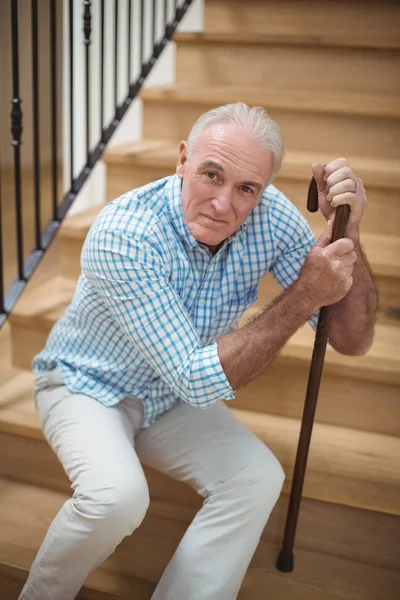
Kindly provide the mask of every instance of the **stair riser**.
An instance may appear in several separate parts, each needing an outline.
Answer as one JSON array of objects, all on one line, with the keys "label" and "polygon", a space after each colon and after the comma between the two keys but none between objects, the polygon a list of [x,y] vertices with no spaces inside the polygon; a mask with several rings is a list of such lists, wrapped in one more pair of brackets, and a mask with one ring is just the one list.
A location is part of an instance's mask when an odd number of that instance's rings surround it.
[{"label": "stair riser", "polygon": [[[165,167],[150,168],[144,166],[107,164],[107,181],[106,198],[107,202],[117,198],[128,190],[132,190],[151,182],[173,174],[175,171],[175,166]],[[177,156],[178,158],[178,149]]]},{"label": "stair riser", "polygon": [[[400,216],[400,190],[389,189],[367,186],[368,206],[363,216],[362,225],[362,232],[390,235],[397,235],[399,230]],[[153,168],[107,164],[107,201],[111,201],[127,191],[141,186],[174,173],[174,165],[167,167]],[[309,213],[306,209],[306,202],[309,180],[305,179],[289,179],[283,174],[275,179],[274,184],[289,198],[308,220],[312,227],[323,228],[324,221],[320,214]]]},{"label": "stair riser", "polygon": [[[316,154],[324,152],[335,157],[350,155],[396,158],[400,155],[400,122],[393,119],[378,117],[357,116],[351,115],[347,116],[270,108],[269,112],[271,116],[280,126],[287,150],[311,152]],[[192,127],[199,116],[215,106],[211,104],[201,103],[169,102],[167,97],[160,101],[144,99],[144,112],[143,137],[151,139],[186,139]],[[267,93],[263,106],[268,109]],[[238,97],[232,97],[229,101],[236,101]]]},{"label": "stair riser", "polygon": [[63,237],[60,239],[61,243],[61,248],[60,265],[61,275],[69,279],[78,280],[81,271],[80,264],[80,257],[84,240],[81,240],[74,237]]},{"label": "stair riser", "polygon": [[[277,3],[273,0],[248,0],[244,6],[242,0],[206,0],[205,17],[205,31],[210,32],[240,33],[249,32],[261,34],[270,33],[279,34],[283,32],[295,35],[311,35],[315,38],[319,36],[319,32],[329,30],[328,38],[342,40],[344,44],[357,33],[367,39],[381,33],[382,38],[399,39],[398,23],[400,19],[400,8],[397,2],[362,2],[356,1],[344,2],[330,1],[324,2],[323,10],[316,10],[315,2],[310,1],[286,0]],[[324,35],[321,41],[325,41]]]},{"label": "stair riser", "polygon": [[[370,565],[382,565],[389,569],[397,569],[400,565],[399,555],[395,550],[398,538],[400,519],[396,517],[303,498],[301,515],[296,538],[296,547],[299,554],[304,550],[365,562]],[[186,529],[201,505],[201,499],[188,487],[150,469],[144,468],[149,486],[151,501],[148,513],[143,523],[134,535],[124,540],[114,555],[108,559],[106,565],[108,570],[156,581]],[[0,468],[1,476],[71,494],[68,481],[51,449],[44,441],[0,433],[0,447],[3,453],[7,449],[8,460],[1,463]],[[262,543],[272,545],[270,550],[276,553],[281,542],[289,497],[283,493],[273,512],[262,536]],[[55,514],[49,514],[37,542],[29,540],[31,547],[37,547],[48,525]],[[275,560],[267,560],[266,565],[273,567]],[[157,553],[154,552],[154,538],[157,537]]]},{"label": "stair riser", "polygon": [[399,66],[400,51],[388,50],[311,47],[290,45],[217,43],[217,42],[198,43],[177,41],[177,82],[196,86],[221,85],[255,85],[276,90],[313,90],[317,81],[319,88],[334,92],[341,88],[354,91],[374,93],[391,93],[394,97],[400,90]]},{"label": "stair riser", "polygon": [[[400,436],[400,418],[399,387],[379,382],[365,381],[348,377],[340,377],[326,369],[322,378],[316,415],[316,422],[396,436]],[[252,382],[236,392],[236,398],[227,404],[231,407],[238,408],[301,420],[308,378],[310,362],[307,366],[293,365],[284,365],[277,359]]]},{"label": "stair riser", "polygon": [[17,368],[28,370],[32,370],[32,359],[44,346],[50,330],[50,326],[45,326],[42,328],[39,322],[36,328],[27,328],[18,324],[13,323],[11,329],[11,344],[12,364]]}]

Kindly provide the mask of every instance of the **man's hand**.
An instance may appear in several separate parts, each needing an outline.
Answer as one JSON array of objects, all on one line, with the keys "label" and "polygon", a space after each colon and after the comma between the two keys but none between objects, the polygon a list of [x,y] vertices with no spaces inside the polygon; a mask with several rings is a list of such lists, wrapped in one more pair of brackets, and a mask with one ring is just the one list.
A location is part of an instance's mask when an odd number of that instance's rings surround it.
[{"label": "man's hand", "polygon": [[327,164],[325,167],[319,163],[313,163],[312,168],[313,174],[317,184],[319,205],[321,212],[328,221],[338,205],[348,204],[351,210],[348,225],[345,234],[347,236],[351,236],[358,231],[358,226],[361,220],[363,212],[367,204],[367,199],[362,180],[358,178],[347,162],[344,158],[339,158]]},{"label": "man's hand", "polygon": [[305,261],[296,284],[303,299],[311,305],[314,312],[321,307],[339,302],[349,291],[353,284],[353,267],[357,259],[353,241],[347,238],[342,238],[330,244],[334,219],[332,215],[325,229],[308,255]]}]

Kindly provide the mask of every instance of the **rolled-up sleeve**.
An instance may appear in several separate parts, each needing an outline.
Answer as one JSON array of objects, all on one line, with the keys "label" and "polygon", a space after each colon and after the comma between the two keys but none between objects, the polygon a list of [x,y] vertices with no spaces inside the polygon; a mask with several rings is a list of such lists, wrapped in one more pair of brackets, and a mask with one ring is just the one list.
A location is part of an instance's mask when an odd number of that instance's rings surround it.
[{"label": "rolled-up sleeve", "polygon": [[216,343],[203,347],[195,327],[178,294],[169,281],[168,267],[159,249],[146,240],[133,238],[120,231],[101,230],[87,236],[81,255],[82,271],[96,290],[104,304],[128,339],[159,376],[180,399],[204,409],[215,401],[232,399],[234,395],[221,364]]}]

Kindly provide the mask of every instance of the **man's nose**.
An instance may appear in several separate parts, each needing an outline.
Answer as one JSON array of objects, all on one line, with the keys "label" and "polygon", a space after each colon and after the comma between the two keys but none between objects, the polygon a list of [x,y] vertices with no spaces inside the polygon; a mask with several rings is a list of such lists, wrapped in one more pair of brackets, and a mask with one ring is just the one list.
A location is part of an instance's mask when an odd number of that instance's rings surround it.
[{"label": "man's nose", "polygon": [[212,204],[215,210],[220,213],[228,211],[231,205],[231,194],[230,190],[219,190],[218,193],[212,201]]}]

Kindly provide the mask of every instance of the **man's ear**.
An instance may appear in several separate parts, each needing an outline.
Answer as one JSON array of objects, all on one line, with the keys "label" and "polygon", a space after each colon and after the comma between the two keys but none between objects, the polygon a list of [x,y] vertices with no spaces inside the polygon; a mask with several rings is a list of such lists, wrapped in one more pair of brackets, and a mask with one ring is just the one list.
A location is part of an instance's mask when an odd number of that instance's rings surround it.
[{"label": "man's ear", "polygon": [[178,177],[183,178],[185,167],[185,165],[187,161],[186,150],[187,146],[187,142],[185,141],[181,141],[179,145],[179,156],[176,168],[176,173]]}]

